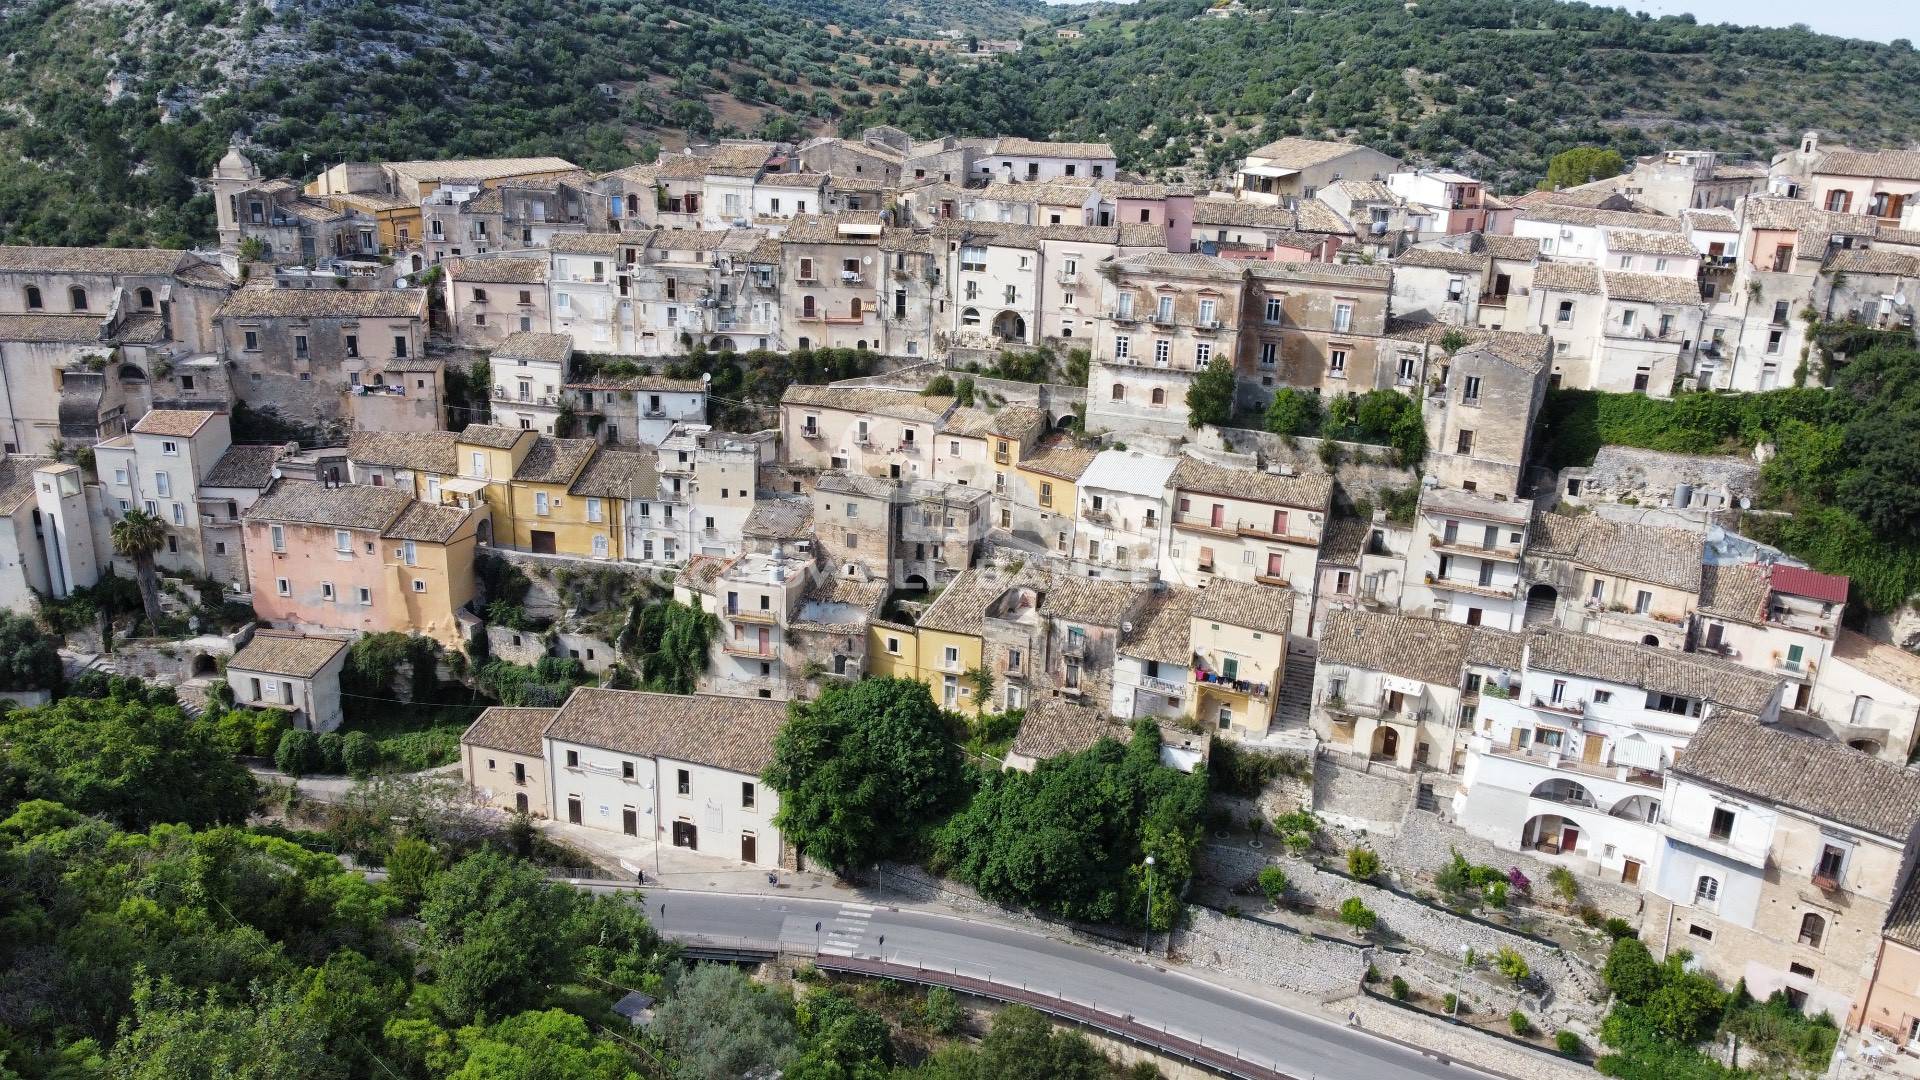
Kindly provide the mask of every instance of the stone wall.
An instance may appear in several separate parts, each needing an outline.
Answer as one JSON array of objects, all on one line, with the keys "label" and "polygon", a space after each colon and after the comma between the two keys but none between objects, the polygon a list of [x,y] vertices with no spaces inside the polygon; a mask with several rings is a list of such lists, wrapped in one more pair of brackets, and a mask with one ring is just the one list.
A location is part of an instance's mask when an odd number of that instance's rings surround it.
[{"label": "stone wall", "polygon": [[1356,995],[1367,969],[1372,951],[1306,937],[1256,920],[1229,917],[1206,907],[1188,907],[1187,924],[1174,933],[1173,951],[1193,964],[1328,1000]]},{"label": "stone wall", "polygon": [[[1451,824],[1432,812],[1409,808],[1395,835],[1371,835],[1368,841],[1388,867],[1433,873],[1448,863],[1455,849],[1472,863],[1503,868],[1518,867],[1532,882],[1534,892],[1544,899],[1551,894],[1547,879],[1555,866],[1528,853],[1502,849]],[[1642,924],[1651,895],[1617,882],[1576,874],[1580,887],[1580,904],[1592,906],[1605,917],[1621,917],[1638,926]]]},{"label": "stone wall", "polygon": [[[1319,457],[1320,438],[1296,437],[1291,441],[1268,432],[1237,428],[1221,428],[1208,425],[1191,434],[1192,445],[1205,449],[1240,454],[1257,454],[1262,465],[1292,464],[1304,471],[1326,470]],[[1350,498],[1369,497],[1382,488],[1402,489],[1418,483],[1418,473],[1393,464],[1391,448],[1366,444],[1339,442],[1343,459],[1332,469],[1335,479]]]},{"label": "stone wall", "polygon": [[1365,768],[1341,762],[1334,754],[1315,754],[1312,808],[1329,823],[1373,835],[1391,836],[1399,832],[1403,821],[1410,812],[1413,795],[1413,778],[1400,772],[1370,773]]},{"label": "stone wall", "polygon": [[564,570],[576,573],[583,573],[607,570],[626,576],[635,586],[657,580],[654,568],[635,563],[551,555],[542,555],[491,547],[489,552],[524,570],[533,585],[523,605],[530,616],[538,618],[559,618],[567,614],[554,579],[557,572]]},{"label": "stone wall", "polygon": [[1428,1019],[1393,1005],[1366,999],[1351,1003],[1341,1002],[1341,1008],[1358,1014],[1360,1028],[1451,1058],[1472,1062],[1510,1077],[1523,1077],[1529,1080],[1591,1080],[1596,1073],[1582,1065],[1543,1051],[1532,1051],[1472,1029]]}]

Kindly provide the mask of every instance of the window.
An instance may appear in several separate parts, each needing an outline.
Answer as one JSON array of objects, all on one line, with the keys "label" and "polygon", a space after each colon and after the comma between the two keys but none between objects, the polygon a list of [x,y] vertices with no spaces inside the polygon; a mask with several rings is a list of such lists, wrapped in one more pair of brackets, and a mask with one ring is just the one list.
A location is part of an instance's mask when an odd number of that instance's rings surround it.
[{"label": "window", "polygon": [[270,526],[270,541],[272,550],[276,552],[286,552],[284,527],[276,524]]},{"label": "window", "polygon": [[43,303],[41,291],[37,286],[27,286],[25,290],[25,305],[30,310],[43,310]]},{"label": "window", "polygon": [[1278,347],[1277,343],[1268,341],[1260,344],[1259,362],[1261,366],[1270,368],[1276,366]]},{"label": "window", "polygon": [[1471,454],[1473,449],[1474,432],[1470,430],[1461,430],[1458,434],[1456,448],[1456,453],[1464,455]]},{"label": "window", "polygon": [[336,598],[335,588],[332,582],[321,582],[321,599],[325,602],[333,602]]},{"label": "window", "polygon": [[1114,339],[1114,355],[1116,359],[1127,359],[1130,355],[1130,337],[1121,334]]},{"label": "window", "polygon": [[751,782],[741,782],[741,806],[745,809],[755,809],[757,804],[757,794],[756,785]]},{"label": "window", "polygon": [[404,564],[410,566],[417,565],[417,551],[416,542],[412,540],[405,540],[402,547],[402,556]]},{"label": "window", "polygon": [[886,640],[886,651],[891,655],[900,655],[900,638],[889,636]]},{"label": "window", "polygon": [[1574,309],[1574,301],[1566,300],[1568,301],[1561,301],[1557,309],[1556,321],[1564,323],[1572,320]]},{"label": "window", "polygon": [[571,768],[579,768],[579,759],[577,750],[566,750],[566,767]]},{"label": "window", "polygon": [[1151,405],[1158,407],[1164,407],[1166,403],[1165,392],[1164,388],[1156,387],[1152,389],[1150,397],[1151,401]]},{"label": "window", "polygon": [[1347,349],[1331,349],[1329,353],[1328,372],[1331,377],[1344,378],[1346,374],[1345,370],[1348,356]]},{"label": "window", "polygon": [[689,795],[691,791],[691,775],[689,769],[678,769],[676,780],[676,790],[679,795]]},{"label": "window", "polygon": [[371,588],[359,586],[357,598],[359,603],[364,606],[371,604],[372,600],[371,593]]},{"label": "window", "polygon": [[1053,490],[1050,482],[1042,482],[1040,486],[1040,504],[1044,507],[1051,507],[1053,500]]},{"label": "window", "polygon": [[1694,900],[1695,904],[1711,904],[1717,901],[1719,883],[1717,879],[1708,875],[1702,875],[1697,879]]},{"label": "window", "polygon": [[344,348],[346,356],[350,358],[357,358],[359,354],[357,335],[353,334],[345,335]]},{"label": "window", "polygon": [[1170,342],[1166,339],[1156,339],[1154,346],[1154,359],[1156,364],[1164,365],[1170,361]]},{"label": "window", "polygon": [[545,492],[535,492],[535,514],[544,516],[550,514],[550,501],[549,494]]},{"label": "window", "polygon": [[245,351],[259,351],[259,344],[258,333],[253,330],[246,330],[243,335]]},{"label": "window", "polygon": [[1798,943],[1816,949],[1821,947],[1826,927],[1826,921],[1823,916],[1813,912],[1803,914],[1798,935]]},{"label": "window", "polygon": [[1777,300],[1773,307],[1771,323],[1777,326],[1783,326],[1788,323],[1790,307],[1789,300]]},{"label": "window", "polygon": [[1567,684],[1565,680],[1555,679],[1552,683],[1550,694],[1551,703],[1557,705],[1564,704]]},{"label": "window", "polygon": [[276,578],[276,591],[279,596],[286,597],[291,597],[290,581],[286,578]]},{"label": "window", "polygon": [[88,298],[84,287],[74,286],[69,289],[70,304],[72,311],[84,311],[88,309]]},{"label": "window", "polygon": [[1712,839],[1724,841],[1730,839],[1736,819],[1734,811],[1724,807],[1714,809],[1711,819],[1709,834]]},{"label": "window", "polygon": [[602,500],[598,498],[587,498],[587,521],[596,523],[601,522],[603,517]]},{"label": "window", "polygon": [[422,579],[413,579],[412,584],[412,591],[417,594],[423,594],[427,592],[426,582]]},{"label": "window", "polygon": [[1714,936],[1712,931],[1697,924],[1689,924],[1688,929],[1689,935],[1705,940],[1711,941]]},{"label": "window", "polygon": [[[1467,376],[1464,381],[1462,402],[1468,404],[1477,404],[1480,398],[1481,380],[1480,376]],[[1408,366],[1408,362],[1403,360],[1403,370]]]},{"label": "window", "polygon": [[1335,304],[1333,331],[1340,333],[1346,333],[1351,331],[1352,325],[1353,305],[1345,303]]},{"label": "window", "polygon": [[1816,877],[1837,884],[1842,878],[1845,866],[1847,852],[1844,848],[1831,844],[1825,844],[1816,869]]},{"label": "window", "polygon": [[1155,318],[1155,322],[1166,323],[1172,323],[1174,315],[1174,298],[1170,295],[1162,295],[1158,297]]}]

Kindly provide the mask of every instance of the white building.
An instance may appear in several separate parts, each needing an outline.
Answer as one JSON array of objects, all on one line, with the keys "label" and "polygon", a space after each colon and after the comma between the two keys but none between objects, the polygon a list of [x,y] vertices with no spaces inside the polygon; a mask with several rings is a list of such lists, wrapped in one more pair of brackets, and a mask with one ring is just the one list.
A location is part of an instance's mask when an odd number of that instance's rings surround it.
[{"label": "white building", "polygon": [[776,866],[784,862],[781,836],[773,821],[780,798],[759,779],[772,758],[773,742],[787,715],[781,702],[707,695],[670,695],[583,687],[575,690],[544,730],[541,744],[553,819],[745,863]]},{"label": "white building", "polygon": [[992,153],[980,155],[974,165],[974,174],[983,179],[1010,181],[1042,181],[1066,178],[1080,178],[1095,180],[1113,177],[1117,170],[1117,159],[1111,145],[1103,143],[1048,142],[1004,136],[995,142]]},{"label": "white building", "polygon": [[316,637],[290,632],[261,629],[229,661],[224,675],[237,704],[257,708],[273,708],[288,711],[295,729],[324,732],[336,730],[343,720],[339,676],[346,658],[348,641],[340,638]]},{"label": "white building", "polygon": [[1169,483],[1178,462],[1172,458],[1135,450],[1105,450],[1097,455],[1078,481],[1077,538],[1073,559],[1076,569],[1091,576],[1144,582],[1159,577],[1158,557],[1166,539]]}]

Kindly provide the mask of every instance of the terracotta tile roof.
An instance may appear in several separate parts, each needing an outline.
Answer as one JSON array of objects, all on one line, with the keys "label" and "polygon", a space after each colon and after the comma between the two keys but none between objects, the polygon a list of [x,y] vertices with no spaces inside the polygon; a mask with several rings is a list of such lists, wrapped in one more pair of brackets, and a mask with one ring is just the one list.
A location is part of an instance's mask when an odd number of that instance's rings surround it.
[{"label": "terracotta tile roof", "polygon": [[484,710],[460,738],[463,745],[487,748],[537,758],[543,757],[542,733],[557,713],[557,708],[539,708],[494,706]]},{"label": "terracotta tile roof", "polygon": [[1473,627],[1465,660],[1469,665],[1501,669],[1516,672],[1524,667],[1526,634],[1484,626]]},{"label": "terracotta tile roof", "polygon": [[1673,772],[1769,802],[1783,809],[1833,821],[1903,846],[1920,817],[1920,774],[1837,742],[1735,718],[1716,718],[1705,722],[1674,761]]},{"label": "terracotta tile roof", "polygon": [[1048,157],[1086,159],[1110,159],[1116,157],[1110,144],[1090,142],[1049,142],[1016,137],[1002,137],[995,142],[994,156]]},{"label": "terracotta tile roof", "polygon": [[786,704],[773,700],[700,694],[677,695],[583,687],[575,689],[547,726],[544,737],[636,756],[670,758],[758,777],[771,762],[774,741],[786,719]]},{"label": "terracotta tile roof", "polygon": [[1419,509],[1422,514],[1448,514],[1520,525],[1528,524],[1533,504],[1526,501],[1496,498],[1489,493],[1473,492],[1455,488],[1435,487],[1423,490],[1419,499]]},{"label": "terracotta tile roof", "polygon": [[754,507],[742,526],[742,535],[777,540],[795,539],[807,536],[811,530],[813,507],[812,499],[793,496],[757,496]]},{"label": "terracotta tile roof", "polygon": [[384,166],[400,178],[417,181],[430,181],[448,179],[482,181],[502,179],[536,173],[565,172],[579,171],[577,166],[563,158],[551,156],[536,157],[423,160],[388,162]]},{"label": "terracotta tile roof", "polygon": [[1737,564],[1707,564],[1702,567],[1699,609],[1702,613],[1754,624],[1764,620],[1771,591],[1768,568],[1762,564],[1749,562]]},{"label": "terracotta tile roof", "polygon": [[1087,750],[1105,736],[1125,743],[1130,737],[1129,728],[1100,709],[1043,692],[1031,698],[1010,752],[1015,755],[1041,760]]},{"label": "terracotta tile roof", "polygon": [[520,439],[529,434],[525,429],[509,428],[497,425],[471,424],[456,434],[458,443],[474,445],[495,449],[509,449],[517,445]]},{"label": "terracotta tile roof", "polygon": [[1461,250],[1458,246],[1441,241],[1430,241],[1407,248],[1392,260],[1395,266],[1441,269],[1458,272],[1483,272],[1488,269],[1490,256],[1484,251]]},{"label": "terracotta tile roof", "polygon": [[953,579],[921,616],[916,625],[922,629],[975,636],[982,635],[984,614],[988,606],[1014,583],[1014,578],[989,568],[964,570]]},{"label": "terracotta tile roof", "polygon": [[703,151],[697,156],[705,165],[707,173],[715,175],[754,175],[764,168],[777,149],[775,143],[751,141],[725,140]]},{"label": "terracotta tile roof", "polygon": [[608,391],[693,393],[704,393],[708,385],[697,379],[677,379],[655,374],[641,374],[631,376],[609,377],[596,375],[583,381],[565,383],[569,389]]},{"label": "terracotta tile roof", "polygon": [[1123,633],[1118,652],[1127,656],[1185,667],[1192,662],[1190,618],[1200,597],[1194,589],[1169,586],[1152,593],[1145,608],[1133,622],[1133,630]]},{"label": "terracotta tile roof", "polygon": [[1318,556],[1319,562],[1339,566],[1357,566],[1367,540],[1373,529],[1373,522],[1351,517],[1338,517],[1329,521],[1324,529]]},{"label": "terracotta tile roof", "polygon": [[1702,300],[1698,279],[1691,276],[1619,272],[1606,272],[1601,275],[1606,295],[1612,299],[1663,304],[1696,305]]},{"label": "terracotta tile roof", "polygon": [[288,289],[260,286],[240,289],[229,295],[216,312],[221,318],[426,318],[426,291],[422,289]]},{"label": "terracotta tile roof", "polygon": [[515,471],[513,478],[514,482],[553,484],[571,484],[595,452],[599,442],[593,439],[562,439],[540,434]]},{"label": "terracotta tile roof", "polygon": [[[786,222],[781,237],[783,244],[819,244],[823,243],[861,245],[877,244],[882,223],[878,212],[858,212],[850,211],[838,214],[797,216]],[[862,226],[861,232],[842,233],[841,225]]]},{"label": "terracotta tile roof", "polygon": [[487,284],[543,284],[547,281],[549,264],[545,255],[534,257],[516,256],[455,258],[447,260],[449,276],[457,281]]},{"label": "terracotta tile roof", "polygon": [[1382,202],[1393,203],[1399,201],[1389,186],[1382,181],[1368,180],[1342,179],[1329,186],[1330,189],[1338,189],[1353,202],[1360,203]]},{"label": "terracotta tile roof", "polygon": [[972,407],[956,409],[941,426],[940,433],[982,438],[992,435],[1008,438],[1024,448],[1048,429],[1046,414],[1037,408],[1021,405],[1009,405],[990,412],[982,408]]},{"label": "terracotta tile roof", "polygon": [[1295,210],[1296,229],[1301,232],[1343,235],[1353,235],[1354,231],[1350,223],[1335,210],[1316,199],[1300,201]]},{"label": "terracotta tile roof", "polygon": [[1052,442],[1043,444],[1032,453],[1022,457],[1018,467],[1022,471],[1027,471],[1060,479],[1077,482],[1098,454],[1097,450],[1078,447],[1070,439],[1060,438]]},{"label": "terracotta tile roof", "polygon": [[520,330],[507,336],[493,351],[493,357],[564,363],[572,356],[573,344],[571,336]]},{"label": "terracotta tile roof", "polygon": [[383,432],[362,429],[349,433],[348,456],[350,461],[366,465],[422,471],[450,475],[456,472],[458,467],[457,442],[461,436],[445,431],[415,432]]},{"label": "terracotta tile roof", "polygon": [[1248,157],[1263,159],[1283,168],[1303,169],[1337,159],[1350,153],[1371,149],[1360,144],[1344,143],[1298,137],[1286,137],[1249,151]]},{"label": "terracotta tile roof", "polygon": [[756,181],[757,185],[762,186],[789,188],[810,188],[817,189],[830,178],[825,174],[815,173],[799,173],[779,172],[765,174]]},{"label": "terracotta tile roof", "polygon": [[1039,612],[1051,618],[1117,629],[1146,597],[1148,586],[1133,583],[1084,577],[1070,573],[1049,571],[1040,586]]},{"label": "terracotta tile roof", "polygon": [[443,545],[452,539],[471,515],[476,512],[449,505],[432,505],[416,501],[409,504],[382,534],[385,538]]},{"label": "terracotta tile roof", "polygon": [[1896,150],[1871,152],[1844,150],[1836,150],[1825,153],[1815,173],[1906,180],[1920,180],[1920,151]]},{"label": "terracotta tile roof", "polygon": [[1599,209],[1562,203],[1548,202],[1526,206],[1521,212],[1521,218],[1552,223],[1591,227],[1614,227],[1663,232],[1679,232],[1682,227],[1678,219],[1655,214]]},{"label": "terracotta tile roof", "polygon": [[1554,289],[1562,291],[1595,294],[1600,293],[1600,274],[1596,268],[1588,264],[1548,262],[1535,267],[1534,289]]},{"label": "terracotta tile roof", "polygon": [[1847,576],[1825,574],[1808,568],[1776,563],[1770,567],[1770,580],[1773,591],[1842,605],[1847,602],[1850,580]]},{"label": "terracotta tile roof", "polygon": [[114,274],[171,275],[188,260],[199,263],[198,258],[186,251],[167,249],[140,248],[0,246],[0,272],[75,274]]},{"label": "terracotta tile roof", "polygon": [[1920,656],[1887,642],[1879,641],[1853,631],[1840,629],[1832,649],[1832,658],[1893,686],[1920,696]]},{"label": "terracotta tile roof", "polygon": [[1916,950],[1920,950],[1920,874],[1913,874],[1887,914],[1884,932],[1886,938]]},{"label": "terracotta tile roof", "polygon": [[1723,209],[1690,209],[1682,212],[1682,216],[1694,230],[1713,231],[1734,232],[1738,230],[1738,225],[1732,213]]},{"label": "terracotta tile roof", "polygon": [[692,591],[711,595],[714,583],[730,564],[731,560],[717,556],[696,555],[689,560],[685,568],[675,580],[675,585],[684,585]]},{"label": "terracotta tile roof", "polygon": [[1465,625],[1392,613],[1373,613],[1350,607],[1329,608],[1319,636],[1318,662],[1381,672],[1436,686],[1459,687],[1473,629]]},{"label": "terracotta tile roof", "polygon": [[1305,262],[1267,262],[1255,260],[1245,264],[1250,275],[1256,280],[1286,282],[1306,281],[1337,285],[1361,285],[1383,289],[1390,288],[1392,280],[1392,270],[1389,266],[1378,265]]},{"label": "terracotta tile roof", "polygon": [[795,384],[788,387],[782,397],[782,404],[831,409],[847,412],[864,413],[929,423],[940,423],[955,404],[951,396],[923,396],[912,391],[878,388],[856,388]]},{"label": "terracotta tile roof", "polygon": [[1482,347],[1503,361],[1529,372],[1538,372],[1547,365],[1554,344],[1548,335],[1529,332],[1488,330],[1476,327],[1459,327],[1429,322],[1413,323],[1396,319],[1388,325],[1389,336],[1401,340],[1417,341],[1436,348],[1448,332],[1457,331],[1465,335],[1470,346]]},{"label": "terracotta tile roof", "polygon": [[890,590],[889,584],[885,579],[863,580],[827,575],[811,581],[804,591],[800,610],[790,622],[790,628],[838,634],[863,633],[869,622],[876,617]]},{"label": "terracotta tile roof", "polygon": [[1575,516],[1542,512],[1534,517],[1529,537],[1529,554],[1565,557],[1595,572],[1670,587],[1698,595],[1701,589],[1704,535],[1690,530],[1615,521],[1593,513]]},{"label": "terracotta tile roof", "polygon": [[1830,272],[1842,272],[1856,274],[1881,274],[1905,277],[1920,277],[1920,256],[1897,251],[1873,248],[1869,249],[1843,249],[1835,251],[1827,261],[1826,269]]},{"label": "terracotta tile roof", "polygon": [[548,241],[548,252],[557,255],[598,255],[610,257],[616,255],[623,246],[645,246],[652,240],[650,236],[643,238],[627,233],[566,232],[553,234]]},{"label": "terracotta tile roof", "polygon": [[384,530],[414,501],[408,493],[392,488],[355,485],[329,486],[319,482],[281,477],[276,480],[245,513],[244,521],[311,524],[358,530]]},{"label": "terracotta tile roof", "polygon": [[1272,206],[1224,198],[1200,198],[1194,200],[1193,219],[1194,225],[1230,226],[1292,230],[1296,227],[1297,218],[1294,212],[1283,206]]},{"label": "terracotta tile roof", "polygon": [[248,644],[236,653],[228,663],[228,669],[255,672],[307,679],[313,678],[348,646],[348,641],[341,639],[275,633],[263,630],[256,632]]},{"label": "terracotta tile roof", "polygon": [[1540,244],[1537,238],[1496,235],[1483,236],[1484,242],[1490,254],[1496,259],[1519,260],[1533,260],[1540,256]]},{"label": "terracotta tile roof", "polygon": [[212,411],[155,409],[147,412],[130,430],[136,434],[189,438],[198,433],[216,414]]},{"label": "terracotta tile roof", "polygon": [[602,448],[595,452],[569,488],[569,493],[577,496],[632,500],[645,500],[654,497],[658,488],[657,453],[652,450]]},{"label": "terracotta tile roof", "polygon": [[1610,252],[1666,256],[1697,257],[1697,253],[1686,238],[1678,233],[1649,231],[1639,229],[1609,228],[1604,231],[1607,246]]},{"label": "terracotta tile roof", "polygon": [[1175,467],[1170,484],[1172,489],[1299,508],[1325,513],[1330,503],[1333,484],[1331,473],[1299,466],[1292,477],[1262,470],[1237,469],[1212,464],[1190,456],[1183,456]]},{"label": "terracotta tile roof", "polygon": [[1222,579],[1217,579],[1200,589],[1194,612],[1196,618],[1284,636],[1291,631],[1296,594],[1288,588]]},{"label": "terracotta tile roof", "polygon": [[102,315],[44,315],[0,315],[0,341],[71,344],[108,344],[107,321]]},{"label": "terracotta tile roof", "polygon": [[1573,675],[1709,702],[1752,715],[1759,715],[1775,698],[1784,680],[1717,657],[1612,640],[1554,629],[1530,631],[1527,635],[1528,668]]},{"label": "terracotta tile roof", "polygon": [[229,447],[201,482],[200,488],[238,488],[263,489],[271,483],[273,467],[285,451],[285,446],[276,444],[234,444]]}]

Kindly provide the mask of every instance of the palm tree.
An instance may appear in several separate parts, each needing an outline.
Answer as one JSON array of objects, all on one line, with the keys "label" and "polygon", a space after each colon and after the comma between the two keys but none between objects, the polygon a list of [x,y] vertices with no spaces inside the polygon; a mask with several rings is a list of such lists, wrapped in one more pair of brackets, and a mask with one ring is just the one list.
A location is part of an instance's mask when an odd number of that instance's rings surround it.
[{"label": "palm tree", "polygon": [[159,589],[153,556],[165,543],[165,526],[159,518],[137,510],[130,510],[111,527],[111,540],[116,551],[133,562],[146,616],[151,628],[157,633],[160,615]]}]

